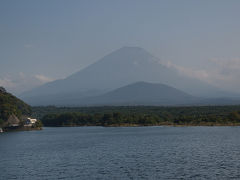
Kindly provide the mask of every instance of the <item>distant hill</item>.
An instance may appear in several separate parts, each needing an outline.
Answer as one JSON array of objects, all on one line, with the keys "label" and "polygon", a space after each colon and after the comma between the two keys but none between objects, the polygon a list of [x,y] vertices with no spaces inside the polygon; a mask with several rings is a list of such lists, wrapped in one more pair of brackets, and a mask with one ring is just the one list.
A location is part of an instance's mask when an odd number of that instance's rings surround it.
[{"label": "distant hill", "polygon": [[30,91],[24,93],[20,96],[23,100],[32,105],[68,105],[71,100],[97,96],[132,83],[141,81],[165,84],[178,89],[194,96],[211,97],[225,97],[230,96],[233,94],[224,92],[208,84],[196,79],[182,75],[176,69],[163,65],[160,60],[141,48],[137,47],[123,47],[113,52],[96,62],[82,70],[64,79],[58,80],[48,83]]},{"label": "distant hill", "polygon": [[31,107],[25,103],[21,100],[17,98],[11,94],[7,92],[6,91],[4,88],[0,87],[0,127],[7,121],[9,117],[14,116],[15,118],[15,116],[19,118],[23,115],[27,115],[31,114]]},{"label": "distant hill", "polygon": [[192,104],[200,99],[188,94],[175,88],[162,84],[151,83],[143,82],[137,82],[132,84],[122,87],[99,96],[91,97],[83,99],[76,100],[72,100],[72,103],[89,106],[90,105],[183,105]]}]

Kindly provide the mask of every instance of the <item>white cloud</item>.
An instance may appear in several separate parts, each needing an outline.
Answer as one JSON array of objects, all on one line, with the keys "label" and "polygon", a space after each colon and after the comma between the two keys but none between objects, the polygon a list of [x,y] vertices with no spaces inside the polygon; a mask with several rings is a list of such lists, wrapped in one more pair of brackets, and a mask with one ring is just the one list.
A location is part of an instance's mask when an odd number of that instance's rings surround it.
[{"label": "white cloud", "polygon": [[204,69],[198,69],[190,67],[186,67],[175,64],[170,61],[163,61],[159,62],[159,63],[173,69],[177,70],[179,74],[183,75],[203,81],[214,85],[218,87],[233,91],[237,91],[240,87],[240,58],[222,59],[224,58],[211,58],[213,59],[209,59],[209,62],[213,63],[213,66],[209,66],[208,68]]},{"label": "white cloud", "polygon": [[0,77],[0,86],[5,87],[11,88],[15,87],[15,85],[10,79],[6,78],[2,78],[2,80]]},{"label": "white cloud", "polygon": [[43,83],[45,83],[53,81],[55,79],[42,75],[39,74],[34,76],[35,78]]},{"label": "white cloud", "polygon": [[19,75],[20,78],[24,79],[25,78],[25,74],[22,72],[20,72]]},{"label": "white cloud", "polygon": [[9,91],[15,94],[20,94],[25,91],[32,89],[43,84],[55,80],[52,78],[48,77],[44,75],[38,75],[40,74],[34,75],[27,75],[22,72],[21,72],[16,75],[8,75],[8,76],[4,78],[0,78],[0,86],[2,86],[8,90]]},{"label": "white cloud", "polygon": [[222,68],[236,70],[240,70],[240,58],[212,58],[208,60],[211,62],[212,62]]},{"label": "white cloud", "polygon": [[170,68],[172,68],[176,69],[179,73],[190,77],[199,79],[203,80],[204,79],[208,79],[209,77],[209,75],[207,71],[205,70],[198,70],[191,68],[186,67],[175,64],[170,61],[165,61],[167,62],[162,62],[160,63]]}]

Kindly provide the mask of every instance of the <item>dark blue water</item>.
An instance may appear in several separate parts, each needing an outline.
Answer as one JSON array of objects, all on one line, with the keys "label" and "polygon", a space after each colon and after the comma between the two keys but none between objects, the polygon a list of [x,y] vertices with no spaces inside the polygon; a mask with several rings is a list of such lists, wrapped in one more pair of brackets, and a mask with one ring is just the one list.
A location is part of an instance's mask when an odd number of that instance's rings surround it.
[{"label": "dark blue water", "polygon": [[42,131],[19,132],[5,133],[0,134],[0,180],[15,179],[76,179],[163,179],[240,179],[240,127],[115,127],[111,128],[95,127],[74,127],[72,128],[46,128]]}]

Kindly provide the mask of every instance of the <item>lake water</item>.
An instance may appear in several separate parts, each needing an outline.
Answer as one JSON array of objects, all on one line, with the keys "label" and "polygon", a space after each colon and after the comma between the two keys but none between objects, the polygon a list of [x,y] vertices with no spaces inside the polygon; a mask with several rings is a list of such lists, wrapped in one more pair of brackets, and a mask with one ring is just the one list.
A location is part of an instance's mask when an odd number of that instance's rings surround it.
[{"label": "lake water", "polygon": [[104,179],[208,179],[240,179],[240,127],[107,127],[68,127],[64,128],[46,128],[42,131],[16,132],[6,133],[0,134],[0,180],[15,179],[27,179],[31,180],[40,179]]}]

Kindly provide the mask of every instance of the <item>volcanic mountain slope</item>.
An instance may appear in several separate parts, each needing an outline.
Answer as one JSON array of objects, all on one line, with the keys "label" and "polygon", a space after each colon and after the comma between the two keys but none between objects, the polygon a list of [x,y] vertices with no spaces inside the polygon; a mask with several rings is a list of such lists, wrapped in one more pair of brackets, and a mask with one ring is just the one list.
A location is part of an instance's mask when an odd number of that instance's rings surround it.
[{"label": "volcanic mountain slope", "polygon": [[100,95],[120,87],[133,83],[141,81],[166,84],[173,87],[195,96],[209,96],[213,95],[218,96],[220,91],[213,87],[196,79],[180,75],[176,69],[170,68],[162,64],[159,59],[153,56],[142,48],[136,47],[124,47],[104,57],[95,63],[76,73],[64,79],[54,81],[46,84],[23,94],[19,96],[32,105],[46,105],[69,104],[70,99],[76,99]]}]

